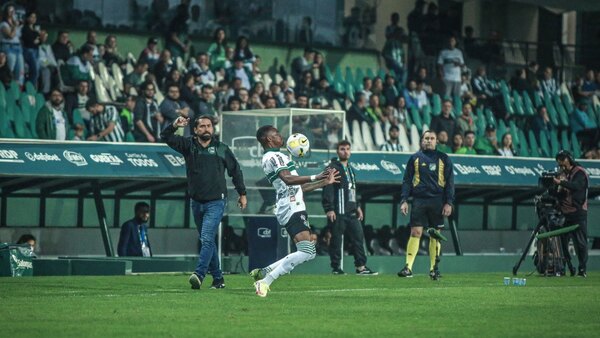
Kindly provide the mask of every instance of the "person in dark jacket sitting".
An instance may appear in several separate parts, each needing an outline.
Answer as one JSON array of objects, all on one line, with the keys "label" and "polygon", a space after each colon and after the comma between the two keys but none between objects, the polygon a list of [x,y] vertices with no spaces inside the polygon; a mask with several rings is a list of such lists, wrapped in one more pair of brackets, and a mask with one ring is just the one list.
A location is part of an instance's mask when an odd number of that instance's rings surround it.
[{"label": "person in dark jacket sitting", "polygon": [[150,209],[149,205],[144,202],[137,202],[134,208],[135,217],[122,225],[118,244],[118,255],[121,257],[128,256],[151,257],[152,255],[150,244],[148,237],[148,224]]}]

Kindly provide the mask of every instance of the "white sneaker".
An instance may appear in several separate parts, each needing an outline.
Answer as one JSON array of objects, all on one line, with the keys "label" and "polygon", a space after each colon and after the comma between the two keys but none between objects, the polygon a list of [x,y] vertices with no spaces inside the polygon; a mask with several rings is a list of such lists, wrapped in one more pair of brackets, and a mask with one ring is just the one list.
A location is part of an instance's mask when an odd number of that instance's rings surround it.
[{"label": "white sneaker", "polygon": [[261,280],[260,280],[254,283],[256,294],[260,297],[266,297],[268,292],[269,291],[270,291],[269,285],[268,285]]}]

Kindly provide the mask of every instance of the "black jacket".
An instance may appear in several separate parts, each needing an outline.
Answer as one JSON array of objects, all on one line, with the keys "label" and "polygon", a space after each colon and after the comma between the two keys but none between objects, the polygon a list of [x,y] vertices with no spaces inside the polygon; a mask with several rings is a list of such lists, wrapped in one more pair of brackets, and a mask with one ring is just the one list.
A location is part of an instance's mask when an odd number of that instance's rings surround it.
[{"label": "black jacket", "polygon": [[240,166],[229,147],[227,145],[216,140],[212,140],[210,144],[206,148],[202,147],[194,137],[183,137],[174,134],[177,129],[171,124],[163,130],[161,136],[171,148],[182,154],[185,158],[188,183],[188,191],[192,199],[198,202],[204,202],[221,199],[227,197],[227,189],[224,174],[226,169],[229,176],[231,177],[236,190],[241,195],[245,195],[246,191]]},{"label": "black jacket", "polygon": [[406,202],[410,196],[420,199],[427,199],[441,197],[444,203],[454,205],[454,184],[453,165],[448,155],[436,150],[417,151],[411,156],[407,164],[403,179],[401,195],[401,202]]},{"label": "black jacket", "polygon": [[[348,165],[347,170],[347,174],[342,164],[336,159],[332,159],[329,166],[331,168],[335,168],[340,174],[340,183],[328,185],[323,188],[322,195],[322,204],[325,212],[334,211],[337,215],[346,214],[351,214],[356,213],[358,206],[356,202],[356,180],[354,172],[351,165]],[[350,201],[350,187],[353,186],[355,197],[353,202]]]},{"label": "black jacket", "polygon": [[145,234],[148,247],[152,256],[152,253],[150,243],[148,236],[148,230],[147,225],[134,218],[124,223],[121,228],[118,246],[118,254],[120,257],[131,256],[136,256],[143,257],[142,244],[140,238],[140,231],[143,230]]}]

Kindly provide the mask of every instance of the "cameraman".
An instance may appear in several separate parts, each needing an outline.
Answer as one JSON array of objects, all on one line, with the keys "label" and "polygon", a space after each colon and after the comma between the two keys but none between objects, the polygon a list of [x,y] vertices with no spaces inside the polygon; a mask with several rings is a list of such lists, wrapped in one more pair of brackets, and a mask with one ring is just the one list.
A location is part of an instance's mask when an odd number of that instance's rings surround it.
[{"label": "cameraman", "polygon": [[[554,182],[557,186],[558,197],[561,211],[565,217],[565,226],[569,226],[579,224],[578,228],[561,236],[562,247],[566,259],[570,262],[570,255],[568,251],[568,243],[570,238],[573,238],[574,243],[577,255],[579,261],[578,276],[587,277],[586,270],[586,265],[588,256],[587,249],[587,200],[589,180],[587,172],[573,158],[570,152],[562,150],[556,156],[556,160],[561,172],[559,176],[554,178]],[[575,276],[575,271],[569,263],[571,276]]]}]

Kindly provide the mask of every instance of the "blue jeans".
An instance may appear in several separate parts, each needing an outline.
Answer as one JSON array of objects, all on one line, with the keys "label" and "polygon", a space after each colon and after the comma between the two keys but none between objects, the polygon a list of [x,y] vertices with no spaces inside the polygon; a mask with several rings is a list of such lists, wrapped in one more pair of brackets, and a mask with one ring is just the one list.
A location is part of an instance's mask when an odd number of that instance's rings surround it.
[{"label": "blue jeans", "polygon": [[24,64],[23,51],[20,44],[4,44],[0,47],[0,51],[4,51],[7,56],[7,63],[9,68],[13,74],[13,78],[21,85],[24,85]]},{"label": "blue jeans", "polygon": [[31,82],[36,89],[38,86],[38,82],[39,66],[38,62],[39,56],[39,49],[25,48],[24,47],[23,52],[24,61],[28,66],[29,73],[28,74],[27,80]]},{"label": "blue jeans", "polygon": [[220,268],[217,247],[215,241],[215,237],[225,209],[226,203],[226,199],[220,199],[201,203],[191,199],[191,206],[195,222],[199,233],[199,237],[201,244],[201,248],[199,254],[199,258],[195,273],[203,280],[208,272],[212,275],[213,279],[219,279],[223,278],[222,272]]}]

